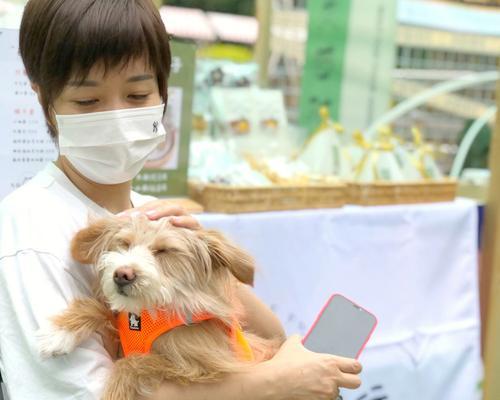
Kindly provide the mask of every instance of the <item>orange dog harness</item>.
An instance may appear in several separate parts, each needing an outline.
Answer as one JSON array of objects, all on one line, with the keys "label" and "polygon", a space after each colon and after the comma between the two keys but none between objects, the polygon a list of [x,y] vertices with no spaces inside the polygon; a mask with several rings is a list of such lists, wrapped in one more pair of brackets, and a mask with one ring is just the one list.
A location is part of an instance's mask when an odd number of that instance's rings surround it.
[{"label": "orange dog harness", "polygon": [[[216,318],[209,314],[200,314],[192,317],[182,318],[162,310],[157,310],[156,315],[152,315],[147,311],[143,311],[140,316],[132,313],[122,312],[118,314],[117,321],[120,339],[125,357],[134,354],[149,354],[153,343],[158,337],[167,332],[178,327],[198,323]],[[254,358],[252,350],[241,329],[238,322],[236,320],[228,330],[230,336],[233,342],[234,350],[240,359],[248,361],[252,361]]]}]

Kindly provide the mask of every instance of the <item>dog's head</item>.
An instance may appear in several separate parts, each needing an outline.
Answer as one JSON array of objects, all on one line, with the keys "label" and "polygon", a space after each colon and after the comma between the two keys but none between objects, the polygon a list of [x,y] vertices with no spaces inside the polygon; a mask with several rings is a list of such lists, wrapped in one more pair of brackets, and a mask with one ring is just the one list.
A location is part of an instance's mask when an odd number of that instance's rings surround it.
[{"label": "dog's head", "polygon": [[253,284],[254,266],[252,258],[245,252],[231,243],[218,232],[207,230],[191,230],[172,226],[167,220],[150,221],[145,216],[129,219],[111,217],[92,221],[89,226],[76,234],[71,245],[72,258],[83,264],[94,264],[98,272],[100,288],[106,300],[113,310],[139,313],[142,309],[168,308],[180,311],[200,312],[218,308],[213,303],[223,296],[221,282],[227,283],[232,275],[242,282],[248,284]]}]

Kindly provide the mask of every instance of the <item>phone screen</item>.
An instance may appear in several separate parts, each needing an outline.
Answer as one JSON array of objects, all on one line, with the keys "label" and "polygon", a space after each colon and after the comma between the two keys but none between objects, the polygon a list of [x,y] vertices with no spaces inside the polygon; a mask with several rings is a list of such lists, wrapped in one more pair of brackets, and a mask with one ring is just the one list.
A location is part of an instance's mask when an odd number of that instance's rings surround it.
[{"label": "phone screen", "polygon": [[308,349],[315,352],[324,353],[351,358],[358,358],[365,345],[375,328],[377,321],[375,316],[341,295],[332,296],[308,334],[306,336],[303,342],[304,346]]}]

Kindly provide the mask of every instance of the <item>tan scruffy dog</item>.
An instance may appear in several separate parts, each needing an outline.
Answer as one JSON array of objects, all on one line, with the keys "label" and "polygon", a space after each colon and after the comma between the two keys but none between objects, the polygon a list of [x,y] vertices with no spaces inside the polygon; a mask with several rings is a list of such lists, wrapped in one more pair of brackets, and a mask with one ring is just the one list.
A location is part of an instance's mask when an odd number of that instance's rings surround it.
[{"label": "tan scruffy dog", "polygon": [[132,400],[141,395],[150,395],[162,381],[169,380],[183,383],[215,381],[227,373],[236,372],[249,365],[270,358],[276,350],[276,343],[240,330],[241,307],[235,294],[238,283],[253,284],[254,265],[250,256],[215,231],[182,229],[173,226],[166,220],[150,221],[145,217],[129,219],[110,217],[93,221],[89,227],[78,232],[72,242],[72,255],[80,263],[94,265],[97,271],[95,298],[79,299],[71,303],[67,310],[51,319],[50,324],[38,332],[41,355],[47,357],[67,354],[96,332],[106,335],[119,333],[125,357],[116,362],[103,398],[107,400]]}]

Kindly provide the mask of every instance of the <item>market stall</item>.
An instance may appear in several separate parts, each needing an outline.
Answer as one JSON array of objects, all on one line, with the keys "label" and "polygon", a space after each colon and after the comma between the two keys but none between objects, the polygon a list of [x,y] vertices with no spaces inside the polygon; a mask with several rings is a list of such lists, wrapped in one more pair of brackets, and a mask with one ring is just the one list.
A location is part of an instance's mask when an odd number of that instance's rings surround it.
[{"label": "market stall", "polygon": [[325,301],[334,292],[343,294],[367,306],[379,319],[379,324],[361,359],[364,365],[363,386],[359,391],[345,393],[344,399],[359,399],[375,387],[382,386],[380,397],[367,397],[395,399],[480,399],[478,385],[482,376],[477,256],[477,210],[473,201],[459,200],[453,203],[380,207],[364,207],[350,206],[337,210],[297,211],[231,215],[213,214],[199,215],[203,225],[223,231],[255,256],[258,267],[255,291],[280,317],[289,333],[305,334]]},{"label": "market stall", "polygon": [[[178,7],[157,0],[161,17],[172,35],[172,71],[169,82],[169,99],[163,120],[167,135],[132,182],[134,191],[175,201],[196,213],[203,227],[220,230],[255,257],[257,268],[255,292],[279,316],[288,334],[306,334],[330,294],[341,293],[372,311],[379,323],[361,356],[363,385],[359,390],[341,392],[344,400],[481,400],[498,400],[500,390],[495,377],[500,364],[498,345],[498,268],[497,235],[498,189],[494,180],[485,217],[485,268],[478,268],[478,203],[456,196],[480,188],[483,201],[490,175],[485,169],[464,171],[468,152],[483,127],[489,127],[496,110],[491,89],[500,76],[496,68],[499,13],[491,8],[488,12],[435,1],[389,0],[337,2],[318,0],[296,8],[295,2],[258,0],[256,16],[237,16],[201,9]],[[57,145],[48,137],[44,117],[18,55],[18,21],[22,6],[0,1],[0,48],[5,56],[0,62],[5,78],[0,83],[0,118],[2,122],[0,165],[3,171],[0,200],[29,180],[42,166],[58,157]],[[460,147],[456,140],[466,118],[473,118]],[[452,15],[454,21],[465,21],[460,32],[452,31],[456,25],[439,16]],[[498,148],[494,147],[492,178],[497,177]],[[490,315],[486,351],[483,343],[486,315]],[[430,10],[440,11],[427,20]]]}]

